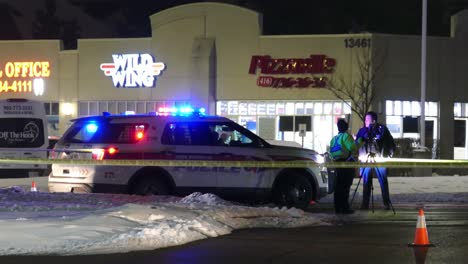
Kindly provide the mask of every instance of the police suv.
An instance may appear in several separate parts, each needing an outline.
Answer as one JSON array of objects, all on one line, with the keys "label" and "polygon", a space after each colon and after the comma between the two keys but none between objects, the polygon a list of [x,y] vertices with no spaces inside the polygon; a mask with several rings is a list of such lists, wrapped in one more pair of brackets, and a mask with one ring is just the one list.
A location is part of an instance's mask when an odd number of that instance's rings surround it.
[{"label": "police suv", "polygon": [[227,199],[234,198],[244,198],[251,201],[264,202],[273,200],[276,204],[304,208],[327,194],[327,178],[326,169],[319,166],[300,168],[270,168],[230,167],[222,164],[226,161],[281,161],[308,160],[319,163],[323,163],[323,157],[314,151],[306,149],[271,145],[247,129],[227,118],[215,116],[207,116],[190,108],[176,109],[161,108],[158,112],[144,115],[112,115],[105,113],[101,116],[85,117],[73,120],[73,124],[56,144],[51,159],[107,160],[178,160],[217,161],[216,167],[198,166],[156,166],[82,165],[55,163],[49,176],[49,192],[117,192],[144,195],[187,195],[194,191],[214,193]]}]

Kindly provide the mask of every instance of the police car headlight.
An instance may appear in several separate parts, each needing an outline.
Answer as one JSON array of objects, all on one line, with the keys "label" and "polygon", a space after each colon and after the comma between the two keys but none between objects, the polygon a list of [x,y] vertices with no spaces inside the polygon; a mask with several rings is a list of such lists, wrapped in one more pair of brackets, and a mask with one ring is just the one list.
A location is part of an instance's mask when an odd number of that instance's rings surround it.
[{"label": "police car headlight", "polygon": [[325,163],[325,157],[322,155],[318,154],[314,156],[315,163],[316,161],[318,164],[322,164]]}]

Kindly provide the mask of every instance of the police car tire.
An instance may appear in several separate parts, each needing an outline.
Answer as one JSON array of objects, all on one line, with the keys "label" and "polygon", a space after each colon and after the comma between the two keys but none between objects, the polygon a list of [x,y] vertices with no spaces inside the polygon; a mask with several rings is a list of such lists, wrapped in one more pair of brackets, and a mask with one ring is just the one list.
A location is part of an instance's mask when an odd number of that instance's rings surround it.
[{"label": "police car tire", "polygon": [[142,195],[169,195],[169,187],[165,181],[163,179],[152,176],[143,176],[136,180],[132,186],[132,192],[133,194]]},{"label": "police car tire", "polygon": [[294,207],[298,208],[303,209],[307,208],[313,198],[314,189],[312,185],[305,175],[296,172],[292,172],[289,174],[284,176],[274,189],[274,195],[275,203],[280,206],[285,206],[289,208]]}]

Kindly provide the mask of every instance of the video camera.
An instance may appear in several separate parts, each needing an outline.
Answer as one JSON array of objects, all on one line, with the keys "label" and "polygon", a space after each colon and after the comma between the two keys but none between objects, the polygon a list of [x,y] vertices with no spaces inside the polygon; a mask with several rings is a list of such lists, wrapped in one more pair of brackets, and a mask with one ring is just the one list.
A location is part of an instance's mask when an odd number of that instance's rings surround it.
[{"label": "video camera", "polygon": [[367,127],[367,131],[366,136],[367,136],[366,140],[369,142],[376,142],[380,137],[379,130],[378,126],[370,125],[371,126]]},{"label": "video camera", "polygon": [[364,137],[365,141],[365,148],[367,156],[367,159],[373,159],[379,151],[379,146],[377,142],[380,139],[379,126],[375,125],[369,125],[371,126],[367,127],[367,132]]}]

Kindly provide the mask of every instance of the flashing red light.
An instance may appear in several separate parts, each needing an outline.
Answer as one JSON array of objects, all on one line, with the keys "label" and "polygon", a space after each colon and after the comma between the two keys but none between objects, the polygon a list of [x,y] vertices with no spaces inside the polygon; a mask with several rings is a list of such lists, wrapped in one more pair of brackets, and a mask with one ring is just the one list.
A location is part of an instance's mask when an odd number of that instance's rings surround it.
[{"label": "flashing red light", "polygon": [[117,149],[113,147],[111,147],[108,149],[108,153],[112,155],[113,154],[117,153]]},{"label": "flashing red light", "polygon": [[144,135],[143,132],[137,132],[136,137],[137,141],[138,140],[142,139]]}]

